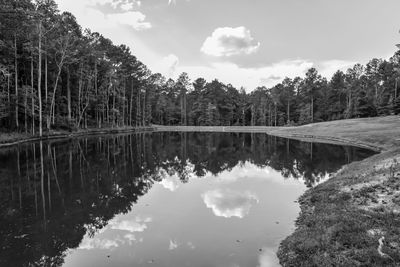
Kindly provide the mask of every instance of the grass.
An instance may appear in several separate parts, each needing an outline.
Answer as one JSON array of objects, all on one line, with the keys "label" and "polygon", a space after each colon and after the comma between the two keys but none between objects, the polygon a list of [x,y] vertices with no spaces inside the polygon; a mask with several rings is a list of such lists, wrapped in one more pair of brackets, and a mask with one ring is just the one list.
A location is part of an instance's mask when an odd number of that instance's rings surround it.
[{"label": "grass", "polygon": [[[400,116],[389,116],[374,118],[344,120],[311,124],[299,127],[190,127],[168,126],[154,126],[157,131],[184,131],[223,132],[261,132],[279,136],[311,141],[348,144],[371,148],[381,153],[359,162],[354,162],[344,167],[329,180],[307,191],[299,200],[301,211],[296,223],[296,229],[293,234],[282,241],[278,253],[280,263],[285,266],[400,266]],[[23,134],[0,134],[0,144],[18,140],[27,140]],[[107,128],[98,133],[107,132]],[[83,132],[77,134],[91,134]]]},{"label": "grass", "polygon": [[383,118],[360,119],[323,123],[277,131],[279,135],[293,136],[314,135],[316,139],[333,137],[342,139],[350,143],[363,144],[380,149],[381,153],[360,162],[355,162],[346,166],[326,182],[307,191],[299,200],[301,212],[296,222],[296,231],[281,243],[278,254],[282,266],[400,266],[400,156],[400,117],[396,116]]},{"label": "grass", "polygon": [[192,131],[215,132],[264,132],[269,134],[309,141],[349,144],[373,149],[381,153],[360,162],[354,162],[344,167],[329,180],[307,191],[299,200],[301,212],[296,222],[296,229],[294,233],[281,242],[278,254],[281,265],[287,266],[400,266],[400,116],[395,116],[346,120],[318,123],[297,127],[163,127],[157,127],[159,131]]}]

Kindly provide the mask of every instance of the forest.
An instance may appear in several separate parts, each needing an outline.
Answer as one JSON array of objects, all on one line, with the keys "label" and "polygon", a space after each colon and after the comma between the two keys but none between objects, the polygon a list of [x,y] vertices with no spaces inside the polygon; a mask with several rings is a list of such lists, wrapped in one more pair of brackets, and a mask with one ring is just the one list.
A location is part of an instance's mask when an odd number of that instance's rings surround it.
[{"label": "forest", "polygon": [[81,28],[72,13],[59,11],[55,0],[0,0],[0,132],[23,132],[39,136],[52,130],[65,130],[72,131],[83,128],[91,128],[158,125],[222,126],[247,125],[282,126],[351,118],[381,116],[400,113],[400,98],[398,90],[400,71],[400,51],[396,52],[389,60],[372,59],[365,65],[358,64],[344,72],[338,70],[330,80],[321,76],[315,68],[309,69],[304,77],[287,78],[271,88],[259,87],[248,93],[242,88],[236,88],[230,84],[225,84],[217,80],[207,81],[201,77],[192,81],[186,73],[182,73],[176,80],[167,79],[158,73],[152,73],[131,51],[126,45],[116,45],[100,33]]}]

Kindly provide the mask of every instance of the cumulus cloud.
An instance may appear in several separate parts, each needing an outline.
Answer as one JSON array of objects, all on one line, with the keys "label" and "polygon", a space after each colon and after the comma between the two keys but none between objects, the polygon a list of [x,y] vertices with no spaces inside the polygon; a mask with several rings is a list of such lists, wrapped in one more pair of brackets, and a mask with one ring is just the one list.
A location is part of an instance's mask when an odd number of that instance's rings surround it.
[{"label": "cumulus cloud", "polygon": [[273,249],[269,248],[263,248],[262,252],[259,256],[259,263],[258,267],[271,267],[280,266],[279,261],[277,257],[276,253]]},{"label": "cumulus cloud", "polygon": [[[61,0],[59,3],[60,9],[70,11],[77,17],[79,22],[83,27],[87,27],[94,31],[98,31],[102,33],[117,29],[120,26],[128,26],[138,31],[149,29],[152,27],[151,23],[146,20],[146,15],[139,11],[133,11],[134,7],[139,7],[141,2],[139,1],[127,1],[120,0],[116,1],[102,0],[87,0],[77,1],[73,3],[71,1]],[[104,13],[95,7],[98,5],[102,6],[107,4],[111,5],[115,10],[111,13]]]},{"label": "cumulus cloud", "polygon": [[322,62],[316,66],[322,76],[327,78],[331,78],[336,71],[340,70],[344,72],[346,72],[348,68],[354,67],[353,66],[357,63],[353,61],[337,60],[328,60],[323,62]]},{"label": "cumulus cloud", "polygon": [[[96,249],[107,250],[111,250],[120,246],[126,244],[132,245],[133,242],[142,242],[144,238],[136,239],[135,233],[146,231],[148,223],[152,222],[152,217],[137,217],[128,220],[124,220],[117,218],[115,218],[109,222],[109,224],[99,232],[97,237],[91,238],[87,233],[80,244],[79,249],[88,250]],[[115,239],[101,238],[105,233],[111,230],[115,230],[122,231],[122,239],[119,234]]]},{"label": "cumulus cloud", "polygon": [[171,191],[172,192],[176,191],[179,187],[181,183],[180,179],[175,175],[171,176],[166,176],[160,183],[164,188]]},{"label": "cumulus cloud", "polygon": [[242,67],[234,63],[226,62],[213,63],[209,66],[183,66],[178,68],[178,73],[184,70],[192,77],[202,77],[210,81],[210,80],[217,79],[225,83],[229,83],[238,88],[244,86],[248,92],[259,86],[266,86],[268,87],[273,86],[280,82],[285,77],[293,78],[297,76],[304,76],[307,70],[314,65],[312,62],[305,60],[286,60],[269,65],[260,67]]},{"label": "cumulus cloud", "polygon": [[233,217],[244,218],[249,212],[252,205],[258,203],[258,198],[254,194],[247,192],[239,192],[231,190],[222,190],[218,189],[216,190],[208,191],[202,195],[203,200],[207,207],[211,209],[216,216],[220,217],[229,218]]},{"label": "cumulus cloud", "polygon": [[142,13],[137,11],[130,11],[128,12],[105,15],[105,19],[112,23],[117,24],[130,26],[136,30],[142,30],[149,29],[152,27],[150,22],[146,22],[145,20],[146,16]]},{"label": "cumulus cloud", "polygon": [[163,75],[168,78],[176,78],[178,74],[179,59],[176,55],[172,54],[169,55],[163,58],[152,67],[153,71],[161,73]]},{"label": "cumulus cloud", "polygon": [[233,28],[229,27],[218,28],[213,32],[211,36],[207,37],[200,50],[205,54],[219,57],[224,56],[228,57],[230,56],[242,54],[250,54],[256,52],[260,46],[260,43],[255,41],[251,34],[249,30],[242,26],[242,27]]},{"label": "cumulus cloud", "polygon": [[86,250],[99,249],[104,250],[108,250],[113,249],[119,247],[119,243],[115,240],[105,239],[92,238],[94,239],[86,238],[85,238],[81,244],[80,243],[79,249]]},{"label": "cumulus cloud", "polygon": [[147,225],[145,225],[153,220],[149,217],[143,218],[137,217],[132,220],[120,220],[116,219],[112,220],[109,222],[109,226],[111,229],[118,230],[127,231],[132,233],[137,232],[143,232],[146,228],[147,230]]},{"label": "cumulus cloud", "polygon": [[174,250],[178,248],[178,245],[177,241],[173,240],[170,240],[169,246],[169,250]]}]

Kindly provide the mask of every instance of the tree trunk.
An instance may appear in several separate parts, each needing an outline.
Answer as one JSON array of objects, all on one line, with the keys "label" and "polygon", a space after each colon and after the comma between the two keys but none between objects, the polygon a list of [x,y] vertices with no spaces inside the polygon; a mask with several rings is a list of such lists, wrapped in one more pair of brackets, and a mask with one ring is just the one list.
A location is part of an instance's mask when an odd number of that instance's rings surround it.
[{"label": "tree trunk", "polygon": [[70,79],[70,74],[69,67],[67,67],[67,103],[68,117],[68,121],[70,122],[72,118],[71,115],[72,111],[71,110],[71,96]]},{"label": "tree trunk", "polygon": [[125,126],[125,110],[126,106],[125,108],[126,102],[126,78],[124,78],[123,98],[122,113],[122,126]]},{"label": "tree trunk", "polygon": [[45,51],[45,103],[47,106],[48,94],[48,66],[47,51]]},{"label": "tree trunk", "polygon": [[32,112],[32,133],[34,136],[35,132],[35,108],[34,103],[35,105],[34,96],[34,72],[33,55],[32,53],[31,66],[31,94]]},{"label": "tree trunk", "polygon": [[143,108],[142,117],[142,126],[145,126],[146,124],[145,120],[147,119],[145,119],[146,113],[146,109],[145,111],[146,105],[146,92],[144,92]]},{"label": "tree trunk", "polygon": [[314,100],[312,96],[311,99],[311,104],[310,108],[311,112],[311,122],[315,121],[314,120]]},{"label": "tree trunk", "polygon": [[130,99],[129,120],[129,125],[132,126],[133,126],[132,118],[133,106],[133,81],[132,83],[131,92]]},{"label": "tree trunk", "polygon": [[42,25],[40,20],[39,22],[39,44],[38,51],[39,55],[38,62],[38,92],[39,110],[39,136],[42,136],[42,109],[41,90],[41,71],[42,73],[41,66],[42,62],[41,51],[41,47],[42,29]]},{"label": "tree trunk", "polygon": [[16,98],[15,103],[15,121],[17,129],[19,127],[18,114],[18,68],[17,49],[17,42],[16,33],[14,36],[14,55],[15,63],[14,61],[15,67],[15,94]]}]

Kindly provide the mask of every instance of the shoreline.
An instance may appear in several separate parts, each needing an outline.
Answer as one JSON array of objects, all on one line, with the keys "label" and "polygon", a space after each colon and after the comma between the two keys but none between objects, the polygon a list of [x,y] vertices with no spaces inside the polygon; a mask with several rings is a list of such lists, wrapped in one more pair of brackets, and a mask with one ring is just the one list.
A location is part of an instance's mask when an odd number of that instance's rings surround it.
[{"label": "shoreline", "polygon": [[[163,131],[188,132],[243,132],[264,133],[276,136],[312,142],[321,142],[362,147],[370,149],[380,153],[366,159],[346,165],[336,173],[332,174],[328,180],[308,190],[299,198],[300,212],[295,224],[295,231],[281,242],[277,253],[281,266],[400,266],[400,260],[400,116],[383,117],[335,121],[319,123],[296,127],[198,127],[164,126],[153,125],[141,128],[129,127],[130,128],[99,129],[65,134],[55,134],[44,137],[42,140],[80,137],[78,136],[146,131],[163,132]],[[0,144],[0,148],[27,142],[40,140],[40,138],[35,137],[28,139],[23,139],[12,142]]]},{"label": "shoreline", "polygon": [[[78,131],[74,132],[60,131],[56,131],[49,133],[44,134],[41,138],[39,135],[27,135],[24,133],[3,133],[3,135],[17,135],[16,138],[11,137],[8,139],[0,140],[0,149],[3,148],[21,144],[25,143],[32,142],[51,140],[64,139],[75,138],[85,136],[90,136],[108,134],[135,133],[133,132],[146,132],[153,131],[156,129],[150,126],[148,127],[132,127],[100,128],[96,128]],[[2,135],[0,132],[0,137]]]}]

